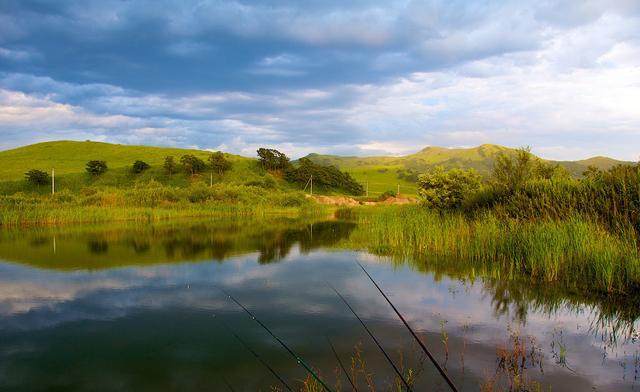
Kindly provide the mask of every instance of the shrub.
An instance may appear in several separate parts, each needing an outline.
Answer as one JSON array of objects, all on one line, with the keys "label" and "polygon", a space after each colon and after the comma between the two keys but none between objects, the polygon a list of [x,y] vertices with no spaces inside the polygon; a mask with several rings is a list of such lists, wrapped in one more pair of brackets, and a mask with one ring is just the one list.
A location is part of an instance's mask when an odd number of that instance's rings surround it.
[{"label": "shrub", "polygon": [[418,180],[419,192],[424,204],[428,207],[439,209],[449,209],[461,207],[466,198],[473,194],[480,188],[481,180],[480,176],[473,170],[452,169],[446,172],[442,167],[436,167],[432,172],[421,175]]},{"label": "shrub", "polygon": [[77,196],[68,190],[67,189],[63,189],[63,190],[58,191],[52,196],[52,200],[55,202],[60,203],[71,204],[76,203],[78,199]]},{"label": "shrub", "polygon": [[390,198],[395,197],[396,197],[396,192],[395,192],[391,190],[387,190],[377,197],[377,200],[380,201],[384,201]]},{"label": "shrub", "polygon": [[188,154],[181,157],[180,161],[186,174],[190,174],[192,176],[203,171],[205,167],[204,161],[193,155],[188,155]]},{"label": "shrub", "polygon": [[106,172],[107,170],[107,165],[105,161],[97,160],[92,160],[86,163],[86,171],[90,174],[96,176],[100,175]]},{"label": "shrub", "polygon": [[516,191],[525,184],[525,182],[531,179],[534,168],[533,156],[530,152],[530,147],[517,149],[515,156],[511,156],[503,153],[497,156],[491,177],[491,182],[495,188],[507,193],[511,193]]},{"label": "shrub", "polygon": [[25,172],[25,177],[26,181],[37,186],[43,185],[47,184],[50,180],[48,173],[37,169],[33,169],[26,173]]},{"label": "shrub", "polygon": [[232,168],[232,163],[225,158],[225,156],[222,152],[218,151],[210,155],[209,159],[212,169],[215,172],[220,176],[221,176]]},{"label": "shrub", "polygon": [[164,160],[163,168],[167,174],[171,175],[175,172],[176,168],[176,165],[173,156],[166,156]]},{"label": "shrub", "polygon": [[148,207],[155,207],[160,205],[179,201],[180,199],[179,195],[175,188],[163,185],[155,180],[152,180],[146,183],[137,183],[134,188],[127,192],[127,199],[133,204],[137,206]]},{"label": "shrub", "polygon": [[138,174],[150,168],[150,165],[145,162],[140,160],[136,160],[133,165],[132,169],[134,173]]}]

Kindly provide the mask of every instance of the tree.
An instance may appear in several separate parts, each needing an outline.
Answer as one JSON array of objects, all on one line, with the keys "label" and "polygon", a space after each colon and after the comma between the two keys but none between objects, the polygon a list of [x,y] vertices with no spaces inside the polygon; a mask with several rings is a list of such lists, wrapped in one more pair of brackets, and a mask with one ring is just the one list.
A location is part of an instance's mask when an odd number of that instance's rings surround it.
[{"label": "tree", "polygon": [[220,150],[211,155],[208,159],[211,165],[213,171],[217,173],[220,177],[226,172],[232,168],[232,163],[226,159],[224,154]]},{"label": "tree", "polygon": [[184,171],[192,176],[203,171],[205,167],[205,162],[195,156],[186,154],[188,155],[183,155],[180,159]]},{"label": "tree", "polygon": [[164,160],[163,168],[167,174],[171,175],[175,172],[176,166],[175,161],[173,156],[166,156]]},{"label": "tree", "polygon": [[26,173],[25,172],[25,177],[26,181],[37,186],[43,185],[47,184],[50,180],[48,173],[37,169],[33,169]]},{"label": "tree", "polygon": [[133,172],[137,174],[141,173],[146,170],[150,168],[150,165],[145,162],[140,160],[136,160],[133,165]]},{"label": "tree", "polygon": [[290,160],[285,154],[273,149],[259,148],[257,152],[261,166],[266,170],[275,171],[282,171],[286,169],[290,166]]},{"label": "tree", "polygon": [[517,149],[515,156],[511,156],[504,154],[497,155],[491,178],[492,184],[498,189],[512,193],[520,189],[526,182],[532,178],[534,167],[533,156],[530,152],[530,147]]},{"label": "tree", "polygon": [[418,190],[424,204],[428,207],[439,209],[451,209],[461,207],[465,199],[480,189],[481,182],[481,178],[474,170],[452,169],[446,172],[442,167],[438,166],[431,172],[420,175],[418,181]]},{"label": "tree", "polygon": [[96,176],[100,175],[106,172],[107,170],[107,165],[105,161],[97,160],[92,160],[86,163],[86,171],[90,174]]},{"label": "tree", "polygon": [[352,178],[350,174],[341,171],[334,166],[325,166],[317,164],[307,158],[301,158],[298,162],[298,167],[290,166],[285,172],[284,178],[289,182],[293,182],[301,184],[306,184],[313,175],[313,186],[325,190],[337,190],[344,191],[350,194],[356,195],[360,195],[364,194],[364,190],[362,186]]},{"label": "tree", "polygon": [[585,171],[582,174],[585,180],[594,182],[597,181],[601,181],[604,176],[604,175],[603,171],[598,168],[597,166],[593,165],[589,165]]},{"label": "tree", "polygon": [[533,170],[532,177],[536,179],[553,180],[564,180],[568,179],[572,176],[567,169],[563,167],[556,163],[552,163],[541,160],[536,160]]}]

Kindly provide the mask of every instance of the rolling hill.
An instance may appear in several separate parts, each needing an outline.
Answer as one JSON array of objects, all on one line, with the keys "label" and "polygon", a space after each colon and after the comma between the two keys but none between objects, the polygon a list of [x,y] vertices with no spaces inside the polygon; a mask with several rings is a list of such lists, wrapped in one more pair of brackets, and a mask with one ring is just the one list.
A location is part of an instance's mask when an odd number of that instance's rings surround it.
[{"label": "rolling hill", "polygon": [[[474,169],[486,178],[491,172],[496,156],[500,154],[514,154],[516,150],[511,148],[489,144],[485,144],[480,146],[471,148],[459,148],[427,147],[414,154],[397,157],[349,157],[329,155],[310,154],[306,157],[319,164],[333,165],[352,174],[360,182],[369,184],[370,194],[376,194],[389,190],[395,190],[399,184],[402,193],[412,194],[416,192],[414,180],[417,174],[441,166],[447,169],[455,168]],[[605,157],[596,157],[577,161],[546,161],[559,164],[567,169],[573,176],[578,177],[591,165],[605,170],[617,164],[630,163]]]},{"label": "rolling hill", "polygon": [[[59,185],[71,189],[78,189],[86,185],[127,186],[139,181],[147,181],[153,178],[162,182],[178,186],[187,185],[191,180],[182,174],[166,175],[162,167],[165,157],[171,155],[178,161],[183,154],[192,154],[206,161],[211,152],[202,150],[114,144],[88,141],[56,141],[35,144],[0,152],[0,193],[7,193],[21,190],[24,184],[24,173],[32,168],[49,171],[54,167]],[[439,165],[448,168],[473,168],[486,177],[490,172],[496,156],[502,153],[511,154],[516,150],[501,146],[485,144],[474,148],[457,148],[427,147],[414,154],[398,157],[363,157],[310,154],[306,157],[322,165],[334,165],[347,172],[369,189],[369,194],[373,196],[389,190],[396,191],[399,185],[401,194],[412,195],[417,194],[415,180],[418,174]],[[230,154],[226,157],[233,162],[233,169],[220,180],[240,184],[264,179],[265,172],[256,165],[256,159]],[[557,161],[575,176],[579,176],[590,164],[605,169],[622,162],[607,157],[596,157],[579,161]],[[84,171],[86,162],[93,159],[107,161],[109,172],[97,178],[89,178]],[[143,160],[151,165],[150,169],[139,175],[131,173],[131,165],[136,160]],[[200,181],[209,181],[208,176],[203,176]],[[281,181],[281,185],[287,187],[293,186]]]},{"label": "rolling hill", "polygon": [[[37,169],[49,172],[55,167],[56,181],[61,188],[77,189],[87,185],[122,186],[130,185],[138,181],[148,181],[153,179],[176,186],[185,186],[192,180],[178,172],[170,176],[163,171],[164,157],[173,155],[177,166],[181,156],[187,154],[195,155],[206,162],[212,152],[200,150],[144,146],[136,146],[87,141],[56,141],[34,144],[10,150],[0,151],[0,190],[3,194],[22,189],[25,172],[31,169]],[[225,154],[233,164],[232,170],[225,174],[221,181],[236,183],[242,183],[261,180],[265,174],[255,163],[255,159],[229,154]],[[90,160],[106,160],[109,169],[105,174],[96,178],[91,178],[85,174],[85,163]],[[141,174],[133,174],[131,168],[134,160],[142,160],[151,165],[150,169]],[[210,177],[204,175],[200,180],[208,182]]]}]

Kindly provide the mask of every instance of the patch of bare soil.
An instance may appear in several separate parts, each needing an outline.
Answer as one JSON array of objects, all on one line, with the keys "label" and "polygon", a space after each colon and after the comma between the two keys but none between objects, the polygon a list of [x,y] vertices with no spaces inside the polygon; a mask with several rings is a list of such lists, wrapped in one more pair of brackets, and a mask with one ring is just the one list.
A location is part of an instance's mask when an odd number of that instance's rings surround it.
[{"label": "patch of bare soil", "polygon": [[329,196],[315,195],[309,197],[318,203],[322,204],[342,206],[372,205],[395,205],[412,204],[417,203],[417,199],[412,197],[406,197],[402,196],[396,197],[390,197],[382,201],[359,201],[347,196]]}]

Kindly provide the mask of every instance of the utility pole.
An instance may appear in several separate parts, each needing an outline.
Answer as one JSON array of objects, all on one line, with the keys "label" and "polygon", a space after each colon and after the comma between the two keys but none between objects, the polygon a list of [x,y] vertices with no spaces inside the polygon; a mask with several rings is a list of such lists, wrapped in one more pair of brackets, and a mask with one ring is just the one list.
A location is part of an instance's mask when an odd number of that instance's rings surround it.
[{"label": "utility pole", "polygon": [[396,196],[397,198],[400,194],[400,186],[401,185],[397,184],[397,192]]},{"label": "utility pole", "polygon": [[210,187],[212,187],[213,181],[213,172],[211,172],[210,175]]},{"label": "utility pole", "polygon": [[312,197],[313,195],[313,175],[311,175],[310,182],[310,193]]},{"label": "utility pole", "polygon": [[56,169],[52,168],[52,182],[51,187],[52,195],[55,194],[55,170]]},{"label": "utility pole", "polygon": [[370,196],[369,195],[369,183],[367,180],[366,185],[366,197]]}]

